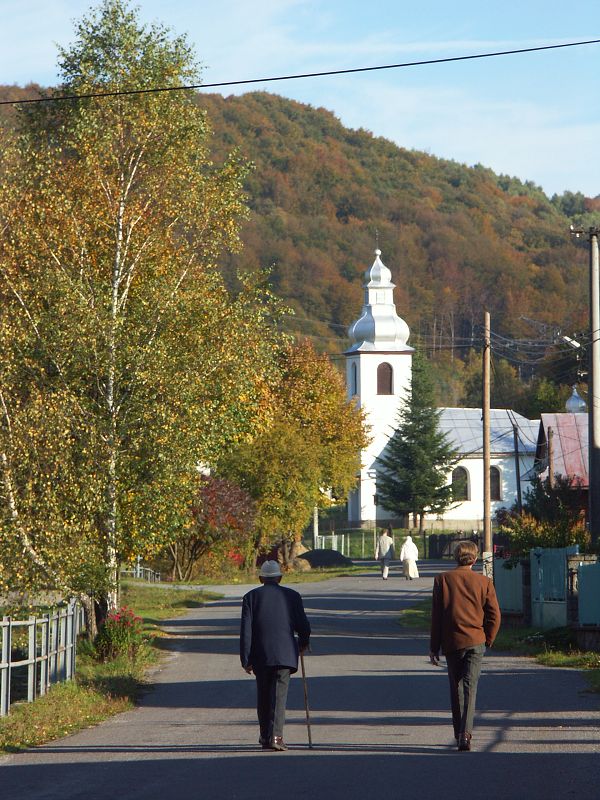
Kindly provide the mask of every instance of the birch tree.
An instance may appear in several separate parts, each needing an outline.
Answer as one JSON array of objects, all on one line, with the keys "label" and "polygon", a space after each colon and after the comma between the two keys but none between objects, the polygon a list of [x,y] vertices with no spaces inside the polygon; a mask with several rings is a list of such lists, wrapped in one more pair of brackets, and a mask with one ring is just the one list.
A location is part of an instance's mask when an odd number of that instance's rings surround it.
[{"label": "birch tree", "polygon": [[3,236],[0,254],[0,288],[5,304],[1,322],[2,382],[0,467],[3,487],[2,564],[5,583],[16,584],[28,573],[30,582],[76,592],[91,586],[107,608],[115,607],[119,563],[131,557],[157,551],[190,524],[190,508],[197,481],[196,464],[214,460],[224,447],[254,435],[268,419],[271,402],[268,387],[278,341],[269,322],[278,306],[260,278],[247,280],[237,298],[228,296],[215,265],[220,252],[238,248],[238,228],[246,212],[241,186],[247,167],[235,153],[218,168],[209,159],[210,129],[193,91],[110,96],[110,92],[198,83],[198,71],[188,42],[158,25],[143,27],[125,0],[107,0],[76,24],[74,44],[60,51],[61,85],[56,95],[86,95],[103,91],[107,96],[43,104],[22,114],[14,148],[5,147],[2,170],[8,177],[0,198]]}]

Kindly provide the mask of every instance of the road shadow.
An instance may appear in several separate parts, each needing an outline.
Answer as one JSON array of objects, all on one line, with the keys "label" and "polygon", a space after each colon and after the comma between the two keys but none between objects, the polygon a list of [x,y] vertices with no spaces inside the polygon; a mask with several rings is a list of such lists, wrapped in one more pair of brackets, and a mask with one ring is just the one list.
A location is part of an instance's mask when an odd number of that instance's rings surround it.
[{"label": "road shadow", "polygon": [[[2,767],[2,799],[8,800],[113,800],[116,796],[133,800],[157,800],[187,798],[207,800],[262,800],[277,787],[287,800],[345,800],[399,796],[412,800],[423,797],[442,797],[446,800],[463,800],[467,788],[472,797],[484,797],[488,800],[547,800],[551,798],[596,797],[598,785],[598,754],[553,753],[549,754],[461,753],[445,748],[400,746],[366,752],[352,744],[340,744],[311,750],[296,748],[284,753],[257,750],[251,754],[243,747],[206,749],[202,744],[177,751],[137,749],[115,754],[98,749],[93,752],[63,751],[59,762],[28,764],[14,758]],[[49,757],[59,758],[56,747]]]}]

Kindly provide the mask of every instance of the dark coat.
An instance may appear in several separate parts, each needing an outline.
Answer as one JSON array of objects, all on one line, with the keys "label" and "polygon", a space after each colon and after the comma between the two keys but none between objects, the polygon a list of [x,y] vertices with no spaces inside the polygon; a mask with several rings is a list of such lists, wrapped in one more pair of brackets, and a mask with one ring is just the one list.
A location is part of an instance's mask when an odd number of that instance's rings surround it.
[{"label": "dark coat", "polygon": [[501,616],[493,583],[489,578],[474,572],[467,566],[460,566],[451,571],[440,574],[434,580],[432,605],[430,651],[436,653],[441,649],[444,654],[481,644],[491,647],[500,627]]},{"label": "dark coat", "polygon": [[[245,669],[250,665],[255,669],[269,666],[288,667],[295,673],[298,667],[299,647],[304,648],[308,646],[311,628],[305,613],[301,596],[298,592],[275,583],[267,583],[247,593],[243,598],[240,639],[240,657],[242,665]],[[294,633],[298,634],[298,642],[296,638]]]}]

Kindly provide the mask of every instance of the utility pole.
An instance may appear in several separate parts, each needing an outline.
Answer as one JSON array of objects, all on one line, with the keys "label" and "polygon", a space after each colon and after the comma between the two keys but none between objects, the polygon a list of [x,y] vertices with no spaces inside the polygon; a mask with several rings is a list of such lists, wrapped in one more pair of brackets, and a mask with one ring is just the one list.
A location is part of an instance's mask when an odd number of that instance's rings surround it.
[{"label": "utility pole", "polygon": [[484,490],[483,505],[484,538],[483,555],[483,562],[484,574],[491,577],[493,570],[492,535],[491,526],[491,513],[490,436],[490,391],[491,331],[490,314],[486,311],[484,315],[484,338],[482,374],[482,411],[483,433],[483,486]]},{"label": "utility pole", "polygon": [[[588,373],[589,380],[588,389],[589,460],[588,468],[589,478],[589,500],[588,521],[592,545],[600,540],[600,286],[599,227],[591,227],[587,230],[589,241],[589,307],[590,347]],[[571,234],[578,238],[585,233],[584,229],[571,227]]]},{"label": "utility pole", "polygon": [[554,462],[554,447],[553,440],[554,432],[551,426],[548,429],[548,474],[549,484],[550,488],[553,488],[555,483]]},{"label": "utility pole", "polygon": [[519,447],[518,428],[516,424],[513,424],[514,447],[515,463],[515,473],[517,492],[517,506],[520,514],[522,511],[522,500],[521,481],[520,470]]}]

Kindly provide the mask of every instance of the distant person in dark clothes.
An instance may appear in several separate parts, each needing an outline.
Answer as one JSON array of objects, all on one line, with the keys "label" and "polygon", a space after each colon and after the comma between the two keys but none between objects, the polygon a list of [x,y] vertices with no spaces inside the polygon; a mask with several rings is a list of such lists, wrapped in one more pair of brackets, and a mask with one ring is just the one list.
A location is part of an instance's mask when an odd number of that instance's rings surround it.
[{"label": "distant person in dark clothes", "polygon": [[242,665],[246,672],[255,674],[257,689],[257,711],[260,730],[259,744],[265,749],[280,751],[288,750],[283,738],[286,705],[290,676],[297,671],[299,654],[308,648],[311,629],[305,613],[301,596],[298,592],[280,585],[282,575],[279,564],[275,561],[265,561],[258,576],[262,585],[247,593],[243,598],[240,639],[240,657]]},{"label": "distant person in dark clothes", "polygon": [[434,579],[432,607],[430,649],[430,662],[438,666],[440,649],[446,657],[450,687],[452,717],[455,737],[460,751],[470,751],[478,681],[485,648],[491,647],[499,630],[501,617],[493,582],[488,578],[471,570],[478,557],[478,547],[473,541],[463,541],[458,543],[454,552],[457,568],[439,575]]}]

